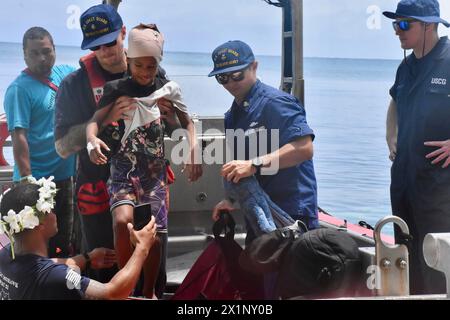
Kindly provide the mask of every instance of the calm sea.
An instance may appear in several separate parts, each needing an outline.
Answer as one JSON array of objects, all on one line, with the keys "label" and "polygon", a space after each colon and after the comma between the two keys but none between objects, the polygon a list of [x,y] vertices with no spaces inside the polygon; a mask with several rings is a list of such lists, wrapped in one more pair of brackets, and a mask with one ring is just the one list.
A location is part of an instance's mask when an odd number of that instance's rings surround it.
[{"label": "calm sea", "polygon": [[[389,100],[388,91],[394,79],[395,71],[399,61],[310,58],[306,58],[305,62],[306,98],[305,96],[308,123],[316,133],[314,161],[318,184],[319,206],[326,211],[354,223],[363,220],[373,225],[382,217],[391,213],[389,195],[389,176],[390,164],[385,139],[385,117]],[[191,112],[200,115],[220,116],[228,109],[232,101],[231,96],[217,84],[215,80],[206,76],[211,68],[210,54],[194,53],[167,52],[162,63],[169,76],[180,84]],[[8,85],[24,67],[21,44],[0,43],[0,108],[3,113],[3,96]],[[278,88],[280,80],[280,57],[266,56],[259,56],[259,76],[262,81]],[[57,47],[57,64],[65,63],[77,66],[78,58],[85,52],[73,47]],[[12,153],[4,154],[8,161],[12,163]]]}]

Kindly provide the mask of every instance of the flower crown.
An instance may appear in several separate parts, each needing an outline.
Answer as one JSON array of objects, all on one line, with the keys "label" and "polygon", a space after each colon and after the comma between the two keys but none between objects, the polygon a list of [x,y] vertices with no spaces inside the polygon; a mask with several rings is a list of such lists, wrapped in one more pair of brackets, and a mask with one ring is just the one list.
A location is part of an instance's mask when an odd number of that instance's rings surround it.
[{"label": "flower crown", "polygon": [[[13,210],[8,211],[7,215],[3,216],[3,222],[0,218],[0,234],[6,234],[10,240],[13,259],[14,259],[13,239],[13,235],[21,232],[27,229],[33,229],[40,224],[40,219],[50,212],[54,208],[55,200],[54,200],[57,190],[56,185],[52,180],[55,178],[52,176],[47,179],[43,178],[37,180],[32,177],[27,178],[27,182],[39,185],[39,198],[36,203],[36,204],[31,207],[26,205],[18,214]],[[4,194],[10,191],[8,188],[0,197],[0,203]]]}]

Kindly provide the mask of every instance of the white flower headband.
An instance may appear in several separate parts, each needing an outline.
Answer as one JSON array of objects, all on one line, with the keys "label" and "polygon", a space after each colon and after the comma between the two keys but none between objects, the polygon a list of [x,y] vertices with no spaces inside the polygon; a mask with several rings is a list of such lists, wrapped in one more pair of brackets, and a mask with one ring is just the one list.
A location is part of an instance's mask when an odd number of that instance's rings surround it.
[{"label": "white flower headband", "polygon": [[[14,242],[13,235],[21,232],[27,229],[33,229],[40,224],[39,219],[51,212],[55,203],[54,198],[57,192],[56,185],[53,181],[54,177],[52,176],[47,179],[43,178],[37,180],[32,177],[28,177],[28,182],[39,185],[39,198],[34,206],[25,206],[18,214],[13,210],[9,210],[6,216],[3,216],[3,222],[0,218],[0,234],[6,234],[10,240],[11,244],[12,258],[15,259],[14,248]],[[0,203],[4,194],[6,194],[11,189],[7,189],[0,197]]]}]

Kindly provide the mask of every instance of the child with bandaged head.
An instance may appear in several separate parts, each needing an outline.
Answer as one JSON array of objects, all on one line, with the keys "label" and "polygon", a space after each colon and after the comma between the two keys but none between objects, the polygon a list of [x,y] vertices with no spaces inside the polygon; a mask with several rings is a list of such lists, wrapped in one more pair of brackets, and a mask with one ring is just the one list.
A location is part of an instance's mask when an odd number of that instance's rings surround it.
[{"label": "child with bandaged head", "polygon": [[[128,40],[128,76],[122,79],[109,82],[104,86],[104,94],[99,103],[99,108],[88,125],[86,131],[89,155],[92,163],[103,164],[110,160],[110,177],[108,181],[108,191],[110,195],[110,206],[113,218],[115,248],[120,269],[124,266],[131,256],[133,249],[130,244],[127,223],[143,215],[156,216],[158,245],[152,247],[144,267],[144,282],[142,294],[149,298],[160,298],[164,290],[166,275],[165,269],[167,240],[168,186],[168,163],[164,156],[164,133],[173,128],[179,123],[186,129],[190,146],[190,154],[186,166],[190,181],[196,181],[202,174],[202,168],[194,159],[198,146],[196,142],[194,125],[187,112],[187,108],[183,102],[179,86],[166,78],[163,70],[159,67],[163,54],[163,36],[155,25],[141,24],[131,30]],[[118,123],[121,134],[121,143],[117,150],[112,150],[97,136],[102,122],[106,119],[114,104],[131,97],[134,105],[123,113]]]}]

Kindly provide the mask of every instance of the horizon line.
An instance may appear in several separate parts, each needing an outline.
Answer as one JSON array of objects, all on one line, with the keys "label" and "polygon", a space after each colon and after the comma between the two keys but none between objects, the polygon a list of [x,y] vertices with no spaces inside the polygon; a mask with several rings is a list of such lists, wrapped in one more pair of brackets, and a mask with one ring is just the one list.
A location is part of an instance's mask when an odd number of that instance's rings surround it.
[{"label": "horizon line", "polygon": [[[324,59],[357,60],[376,60],[397,61],[402,59],[385,58],[361,57],[342,57],[320,56],[304,56],[304,59]],[[168,53],[174,53],[195,54],[201,54],[208,55],[212,54],[208,52],[188,51],[180,50],[182,51],[165,51]],[[281,58],[281,55],[263,54],[255,54],[255,56]],[[71,45],[55,45],[55,47],[59,47],[76,48],[81,51],[86,51],[77,46]],[[0,39],[0,43],[7,44],[22,45],[22,42],[17,42],[1,41]]]}]

